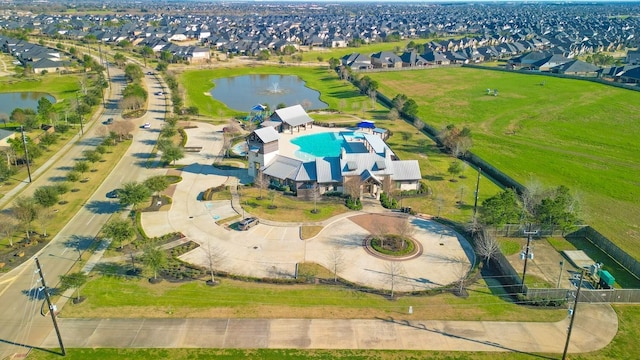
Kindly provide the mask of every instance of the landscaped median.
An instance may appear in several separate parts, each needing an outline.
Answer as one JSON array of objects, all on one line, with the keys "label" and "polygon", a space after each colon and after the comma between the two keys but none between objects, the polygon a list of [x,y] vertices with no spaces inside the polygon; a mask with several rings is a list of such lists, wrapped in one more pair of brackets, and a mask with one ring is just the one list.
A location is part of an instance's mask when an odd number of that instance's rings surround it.
[{"label": "landscaped median", "polygon": [[[14,247],[9,246],[8,239],[3,240],[3,252],[0,256],[0,263],[4,262],[5,266],[0,271],[8,271],[21,263],[47,244],[46,243],[56,235],[79,210],[102,183],[105,175],[112,171],[120,159],[126,152],[132,141],[126,140],[114,146],[107,147],[107,151],[103,154],[102,161],[97,161],[92,165],[93,171],[88,172],[84,177],[88,181],[67,181],[63,183],[67,191],[59,195],[57,203],[49,208],[43,208],[38,211],[47,211],[51,217],[38,221],[32,220],[31,231],[38,229],[40,233],[46,233],[47,237],[39,236],[32,236],[32,240],[24,239],[24,232],[16,230],[12,238],[18,235],[18,239],[14,240]],[[29,200],[31,196],[23,198]],[[23,256],[17,256],[20,252]],[[59,184],[58,188],[63,188]]]}]

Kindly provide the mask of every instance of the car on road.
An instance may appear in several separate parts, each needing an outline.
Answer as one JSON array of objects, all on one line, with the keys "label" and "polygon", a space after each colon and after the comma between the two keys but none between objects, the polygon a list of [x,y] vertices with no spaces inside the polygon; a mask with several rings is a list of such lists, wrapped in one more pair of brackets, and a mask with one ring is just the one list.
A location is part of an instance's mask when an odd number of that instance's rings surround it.
[{"label": "car on road", "polygon": [[154,94],[158,96],[162,96],[165,94],[161,91],[157,92]]},{"label": "car on road", "polygon": [[120,189],[114,189],[114,190],[107,192],[106,195],[107,198],[117,198],[119,197],[119,193]]},{"label": "car on road", "polygon": [[240,221],[238,225],[238,229],[242,231],[244,231],[248,230],[259,223],[259,219],[255,217],[249,217],[251,218],[246,218]]},{"label": "car on road", "polygon": [[111,125],[113,123],[114,119],[113,118],[109,118],[103,123],[106,125]]},{"label": "car on road", "polygon": [[146,75],[155,75],[155,73],[150,71],[146,73],[148,74]]},{"label": "car on road", "polygon": [[147,129],[151,128],[151,125],[148,121],[146,124],[145,122],[142,126],[142,128]]}]

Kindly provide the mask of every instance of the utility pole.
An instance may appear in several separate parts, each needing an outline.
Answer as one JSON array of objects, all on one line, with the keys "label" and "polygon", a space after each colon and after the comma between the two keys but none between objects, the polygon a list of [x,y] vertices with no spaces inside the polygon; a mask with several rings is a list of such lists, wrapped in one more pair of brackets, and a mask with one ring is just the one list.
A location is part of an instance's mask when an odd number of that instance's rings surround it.
[{"label": "utility pole", "polygon": [[530,256],[530,244],[532,237],[532,235],[537,233],[537,231],[531,231],[531,223],[529,223],[527,231],[524,231],[524,234],[527,235],[527,242],[524,255],[524,266],[522,278],[522,287],[521,291],[524,292],[525,286],[525,279],[527,268],[527,263]]},{"label": "utility pole", "polygon": [[32,181],[28,152],[26,134],[25,136],[24,128],[25,127],[21,126],[21,131],[22,139],[25,155],[25,159],[28,173],[29,183],[33,182]]},{"label": "utility pole", "polygon": [[569,310],[571,318],[568,330],[567,335],[566,341],[563,353],[562,360],[566,360],[567,353],[573,326],[579,297],[583,281],[585,269],[581,269],[581,273],[580,277],[577,291],[575,296],[573,308]]},{"label": "utility pole", "polygon": [[42,290],[44,293],[46,301],[48,305],[55,331],[58,338],[59,343],[61,350],[63,356],[66,356],[66,352],[61,336],[59,328],[57,322],[54,309],[50,299],[49,294],[41,267],[37,256],[35,259],[37,270],[40,275],[40,279],[42,283],[42,287],[38,290]]},{"label": "utility pole", "polygon": [[475,194],[474,207],[473,214],[473,218],[475,218],[477,213],[477,208],[479,192],[479,187],[481,172],[481,168],[478,168],[478,173],[476,187]]}]

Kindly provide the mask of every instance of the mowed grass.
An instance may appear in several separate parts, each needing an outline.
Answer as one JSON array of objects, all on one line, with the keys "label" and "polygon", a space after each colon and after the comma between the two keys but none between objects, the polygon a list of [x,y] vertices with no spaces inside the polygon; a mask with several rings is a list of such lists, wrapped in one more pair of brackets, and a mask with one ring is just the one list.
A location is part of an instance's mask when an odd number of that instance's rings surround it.
[{"label": "mowed grass", "polygon": [[[523,184],[537,181],[548,187],[568,186],[582,202],[585,222],[593,226],[635,257],[640,257],[640,248],[634,245],[640,240],[640,183],[640,156],[636,139],[639,133],[640,93],[585,81],[561,79],[537,75],[517,74],[470,68],[442,68],[419,71],[373,73],[367,75],[380,83],[380,92],[391,98],[401,92],[420,104],[418,116],[437,129],[451,123],[472,128],[474,143],[472,151]],[[499,96],[487,96],[487,89],[498,89]]]},{"label": "mowed grass", "polygon": [[[317,202],[302,200],[292,196],[286,196],[280,191],[273,192],[273,202],[269,197],[269,191],[256,188],[242,188],[240,195],[241,204],[246,213],[264,219],[276,221],[301,222],[306,222],[321,221],[340,214],[349,211],[345,204],[344,200],[336,197],[325,197],[321,200]],[[276,207],[272,209],[268,208],[272,205]],[[313,212],[314,208],[317,212]]]},{"label": "mowed grass", "polygon": [[[412,319],[519,321],[558,321],[566,317],[566,309],[548,309],[519,306],[506,299],[495,296],[483,280],[469,286],[469,298],[460,298],[450,294],[427,296],[400,297],[392,301],[385,297],[355,290],[325,285],[291,285],[287,286],[238,281],[224,278],[219,286],[209,287],[202,281],[183,283],[170,283],[165,281],[151,286],[146,278],[129,280],[99,275],[82,289],[82,295],[88,299],[80,304],[70,304],[64,307],[61,313],[62,317],[103,318],[141,317],[152,318],[315,318],[338,319],[369,319],[391,316]],[[414,314],[407,315],[408,306],[413,306]]]}]

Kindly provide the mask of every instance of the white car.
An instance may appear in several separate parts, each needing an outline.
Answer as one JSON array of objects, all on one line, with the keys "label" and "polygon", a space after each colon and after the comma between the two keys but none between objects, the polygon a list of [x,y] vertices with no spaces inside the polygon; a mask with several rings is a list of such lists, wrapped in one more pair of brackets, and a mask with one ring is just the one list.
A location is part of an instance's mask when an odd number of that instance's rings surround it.
[{"label": "white car", "polygon": [[147,129],[151,128],[151,124],[148,122],[146,123],[144,123],[142,127],[142,128]]}]

